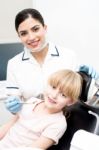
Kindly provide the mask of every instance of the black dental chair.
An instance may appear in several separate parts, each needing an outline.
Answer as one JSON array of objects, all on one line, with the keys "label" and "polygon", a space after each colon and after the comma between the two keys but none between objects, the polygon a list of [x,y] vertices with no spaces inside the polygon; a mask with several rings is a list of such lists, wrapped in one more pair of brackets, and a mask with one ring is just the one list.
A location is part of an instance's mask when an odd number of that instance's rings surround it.
[{"label": "black dental chair", "polygon": [[97,120],[97,118],[92,114],[88,113],[88,111],[91,112],[95,112],[97,115],[98,117],[99,113],[99,107],[95,107],[87,105],[85,102],[87,101],[87,97],[90,86],[92,79],[91,77],[83,72],[79,72],[80,76],[81,75],[83,79],[82,89],[82,93],[81,94],[78,102],[72,106],[68,108],[68,111],[69,115],[67,119],[67,129],[65,133],[61,139],[60,140],[58,144],[58,145],[53,146],[47,150],[68,150],[70,149],[70,145],[72,138],[74,134],[77,130],[82,129],[92,133],[96,132],[95,133],[95,134],[99,135],[99,129],[96,130],[98,131],[95,131]]}]

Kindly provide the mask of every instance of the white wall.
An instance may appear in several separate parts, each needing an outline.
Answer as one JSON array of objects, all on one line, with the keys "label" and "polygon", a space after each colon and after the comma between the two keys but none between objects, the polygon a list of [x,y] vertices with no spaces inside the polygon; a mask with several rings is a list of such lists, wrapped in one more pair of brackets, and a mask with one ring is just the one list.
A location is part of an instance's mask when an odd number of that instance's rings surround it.
[{"label": "white wall", "polygon": [[48,34],[50,39],[54,42],[61,45],[75,50],[79,56],[81,63],[87,64],[86,63],[91,65],[98,70],[99,70],[99,63],[98,59],[99,55],[99,0],[33,0],[33,7],[38,9],[43,15],[48,26]]},{"label": "white wall", "polygon": [[0,3],[0,43],[8,43],[17,42],[19,39],[16,33],[14,25],[14,22],[16,14],[21,10],[28,7],[32,7],[32,0],[1,0]]}]

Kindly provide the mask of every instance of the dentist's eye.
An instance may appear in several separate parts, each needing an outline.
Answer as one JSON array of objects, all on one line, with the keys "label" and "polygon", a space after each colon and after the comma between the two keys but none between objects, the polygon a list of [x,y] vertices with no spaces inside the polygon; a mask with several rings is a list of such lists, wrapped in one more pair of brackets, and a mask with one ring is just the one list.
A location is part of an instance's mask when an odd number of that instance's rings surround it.
[{"label": "dentist's eye", "polygon": [[27,35],[27,32],[20,32],[19,35],[24,37],[25,36]]},{"label": "dentist's eye", "polygon": [[33,32],[35,32],[39,31],[40,27],[38,26],[34,26],[32,29]]},{"label": "dentist's eye", "polygon": [[33,30],[36,32],[40,29],[38,27]]}]

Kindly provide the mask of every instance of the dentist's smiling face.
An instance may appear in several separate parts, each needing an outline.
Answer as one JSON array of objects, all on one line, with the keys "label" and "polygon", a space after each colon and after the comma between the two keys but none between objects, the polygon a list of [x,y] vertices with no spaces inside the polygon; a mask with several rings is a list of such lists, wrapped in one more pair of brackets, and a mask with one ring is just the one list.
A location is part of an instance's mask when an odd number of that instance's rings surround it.
[{"label": "dentist's smiling face", "polygon": [[28,18],[19,25],[18,30],[18,34],[23,44],[29,49],[33,52],[37,52],[41,51],[46,43],[46,29],[47,29],[46,25],[43,26],[39,21],[35,19],[30,16],[29,18]]},{"label": "dentist's smiling face", "polygon": [[44,93],[45,103],[46,106],[49,110],[53,112],[57,112],[61,111],[64,107],[70,105],[72,103],[72,99],[69,97],[65,95],[64,94],[58,87],[56,88],[57,87],[53,87],[49,85],[48,85]]}]

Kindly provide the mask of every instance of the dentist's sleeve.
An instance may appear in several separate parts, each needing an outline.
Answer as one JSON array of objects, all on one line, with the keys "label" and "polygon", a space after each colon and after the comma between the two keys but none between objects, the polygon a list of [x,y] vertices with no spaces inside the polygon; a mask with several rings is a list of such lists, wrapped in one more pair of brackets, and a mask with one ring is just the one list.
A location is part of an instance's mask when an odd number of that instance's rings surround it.
[{"label": "dentist's sleeve", "polygon": [[[16,80],[15,71],[13,70],[13,65],[11,64],[11,61],[8,61],[8,66],[7,66],[7,80],[6,80],[6,90],[8,95],[15,95],[20,97],[21,95],[20,87],[19,88],[18,81]],[[14,66],[15,67],[15,66]],[[15,68],[14,68],[15,69]]]}]

